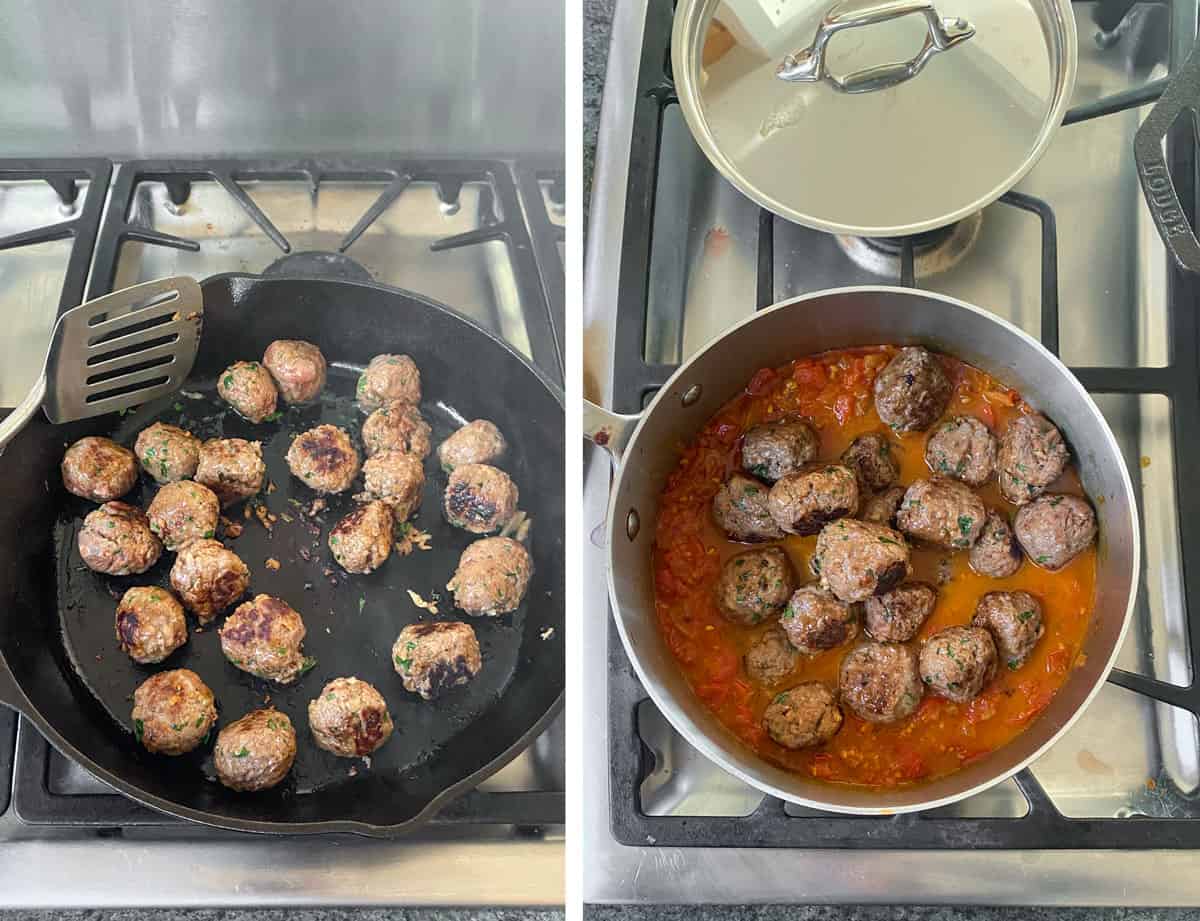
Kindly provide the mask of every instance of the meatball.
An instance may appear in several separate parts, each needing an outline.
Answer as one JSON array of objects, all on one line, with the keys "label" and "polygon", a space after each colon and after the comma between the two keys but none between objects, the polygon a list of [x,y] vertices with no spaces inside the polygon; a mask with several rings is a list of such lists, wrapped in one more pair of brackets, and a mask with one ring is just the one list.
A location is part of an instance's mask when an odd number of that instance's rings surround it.
[{"label": "meatball", "polygon": [[405,689],[429,700],[454,687],[465,684],[478,674],[482,665],[480,649],[474,630],[470,625],[459,622],[425,622],[406,626],[400,633],[392,649],[394,668],[401,677]]},{"label": "meatball", "polygon": [[775,522],[786,532],[801,535],[817,534],[827,522],[855,513],[858,507],[859,493],[854,473],[847,467],[839,465],[825,465],[785,476],[775,483],[768,496],[768,509]]},{"label": "meatball", "polygon": [[217,392],[238,414],[253,423],[261,423],[276,410],[277,392],[272,375],[263,365],[257,362],[238,361],[227,368],[218,378]]},{"label": "meatball", "polygon": [[861,493],[884,490],[896,481],[899,476],[899,465],[892,455],[889,440],[882,433],[865,433],[855,438],[841,456],[841,463],[855,473]]},{"label": "meatball", "polygon": [[734,541],[755,543],[783,538],[783,532],[775,522],[768,509],[769,488],[757,480],[735,473],[718,489],[713,499],[712,506],[714,519],[719,527]]},{"label": "meatball", "polygon": [[286,456],[288,466],[293,475],[317,492],[331,494],[343,492],[351,486],[360,469],[360,458],[348,434],[342,429],[329,424],[322,424],[299,435],[292,441]]},{"label": "meatball", "polygon": [[181,755],[194,749],[204,741],[218,718],[212,692],[194,671],[186,669],[176,669],[155,674],[142,683],[134,692],[132,715],[135,737],[150,752],[167,755]]},{"label": "meatball", "polygon": [[983,527],[977,540],[969,552],[969,564],[974,571],[982,575],[994,578],[1003,578],[1013,575],[1020,567],[1023,555],[1006,518],[995,511],[989,511]]},{"label": "meatball", "polygon": [[797,590],[790,599],[781,617],[780,623],[792,645],[802,653],[813,654],[842,645],[856,637],[858,633],[857,614],[853,606],[838,600],[833,594],[818,586],[808,585]]},{"label": "meatball", "polygon": [[351,573],[366,574],[374,571],[387,560],[392,550],[394,521],[391,508],[385,502],[373,501],[357,508],[338,522],[331,531],[328,540],[332,555],[342,568]]},{"label": "meatball", "polygon": [[772,484],[787,474],[798,472],[815,459],[819,448],[819,436],[807,422],[782,420],[758,424],[746,431],[742,444],[742,467],[749,473]]},{"label": "meatball", "polygon": [[204,485],[191,481],[184,480],[165,484],[156,494],[147,511],[150,529],[159,537],[168,550],[176,551],[198,539],[210,539],[214,537],[220,514],[220,503],[218,497]]},{"label": "meatball", "polygon": [[266,349],[263,356],[263,363],[286,403],[293,404],[310,402],[316,399],[325,386],[327,366],[324,356],[316,345],[302,340],[274,340]]},{"label": "meatball", "polygon": [[896,514],[906,493],[906,487],[897,485],[889,488],[865,500],[862,505],[859,518],[867,522],[894,527]]},{"label": "meatball", "polygon": [[936,587],[924,582],[910,582],[901,585],[884,594],[867,599],[864,606],[865,628],[872,638],[882,642],[904,643],[913,639],[935,607],[938,595]]},{"label": "meatball", "polygon": [[829,741],[843,725],[843,715],[833,693],[822,682],[810,681],[796,686],[777,695],[765,709],[762,725],[772,740],[784,748],[795,750],[821,745]]},{"label": "meatball", "polygon": [[60,466],[64,487],[73,494],[97,502],[107,502],[125,495],[137,483],[138,469],[136,459],[132,452],[107,438],[91,436],[75,441],[65,453]]},{"label": "meatball", "polygon": [[517,486],[505,472],[491,466],[479,464],[467,464],[458,467],[450,474],[443,504],[446,517],[451,524],[477,534],[488,534],[499,530],[511,519],[517,508],[519,493]]},{"label": "meatball", "polygon": [[874,642],[866,642],[850,652],[842,661],[839,676],[839,685],[842,702],[851,708],[861,719],[875,723],[895,722],[912,714],[920,703],[923,692],[916,651],[905,645]]},{"label": "meatball", "polygon": [[262,489],[265,478],[266,469],[262,456],[261,444],[237,438],[222,438],[205,441],[200,448],[199,460],[195,476],[196,481],[206,486],[216,494],[222,506],[227,507],[256,494]]},{"label": "meatball", "polygon": [[358,401],[361,407],[369,411],[391,402],[397,402],[412,405],[420,404],[421,388],[420,373],[413,359],[406,355],[381,354],[372,358],[367,367],[359,378],[356,389]]},{"label": "meatball", "polygon": [[159,483],[163,484],[191,478],[195,475],[198,463],[201,441],[195,435],[177,426],[156,422],[140,432],[135,442],[134,451],[143,469]]},{"label": "meatball", "polygon": [[291,683],[313,664],[302,655],[302,643],[307,632],[299,613],[281,599],[260,593],[251,601],[243,602],[225,621],[218,632],[222,651],[226,659],[238,668],[258,677],[285,685]]},{"label": "meatball", "polygon": [[504,456],[507,451],[507,444],[505,438],[496,425],[487,420],[479,419],[471,422],[460,428],[439,445],[437,455],[443,471],[450,474],[456,467],[468,464],[493,464]]},{"label": "meatball", "polygon": [[249,571],[244,562],[234,553],[215,540],[203,539],[191,543],[180,551],[170,572],[170,583],[186,607],[196,615],[202,625],[208,623],[245,593],[249,584]]},{"label": "meatball", "polygon": [[413,455],[422,460],[430,454],[432,430],[415,406],[399,403],[390,403],[372,412],[362,426],[362,439],[367,457],[388,451],[396,451]]},{"label": "meatball", "polygon": [[955,478],[975,487],[980,486],[990,478],[996,463],[996,440],[986,425],[976,418],[968,416],[956,416],[942,423],[926,442],[925,459],[929,469],[935,473]]},{"label": "meatball", "polygon": [[1014,419],[1001,435],[997,458],[1000,491],[1004,498],[1016,505],[1022,505],[1037,497],[1061,475],[1069,460],[1069,451],[1060,432],[1054,424],[1040,414],[1026,414]]},{"label": "meatball", "polygon": [[533,573],[532,558],[523,543],[505,537],[492,537],[472,542],[461,554],[457,567],[446,588],[453,593],[456,607],[471,615],[496,616],[514,611],[523,600]]},{"label": "meatball", "polygon": [[214,767],[218,778],[224,786],[239,792],[256,792],[276,786],[287,774],[293,765],[297,750],[295,730],[288,716],[272,707],[253,711],[223,728],[218,735],[213,752]]},{"label": "meatball", "polygon": [[342,757],[367,756],[383,745],[393,733],[393,725],[384,697],[370,684],[355,677],[344,677],[332,680],[323,688],[319,696],[308,704],[308,714],[311,732],[318,747]]},{"label": "meatball", "polygon": [[106,503],[86,516],[78,535],[78,548],[84,563],[92,570],[110,575],[121,576],[143,573],[154,565],[162,553],[162,544],[151,530],[147,517],[140,509],[119,501],[112,501]]},{"label": "meatball", "polygon": [[992,637],[987,630],[976,626],[950,626],[928,638],[921,650],[919,660],[921,678],[933,694],[955,702],[964,703],[978,696],[985,685],[995,675],[997,655]]},{"label": "meatball", "polygon": [[1093,509],[1085,499],[1071,495],[1047,494],[1018,509],[1014,524],[1015,534],[1026,555],[1036,564],[1048,570],[1055,571],[1065,566],[1092,543],[1097,533],[1097,523]]},{"label": "meatball", "polygon": [[909,487],[896,516],[897,527],[907,535],[949,549],[968,549],[976,542],[986,519],[986,509],[981,499],[964,484],[949,478],[936,476],[915,481]]},{"label": "meatball", "polygon": [[[381,500],[390,508],[396,522],[405,522],[419,507],[425,480],[422,464],[416,456],[398,451],[384,451],[369,458],[363,466],[364,490],[367,496]],[[515,509],[516,489],[513,485],[513,505]],[[513,514],[510,508],[503,521]],[[481,469],[491,471],[496,469],[487,467]]]},{"label": "meatball", "polygon": [[979,601],[971,623],[990,632],[1000,659],[1011,671],[1020,668],[1027,659],[1044,632],[1042,609],[1039,600],[1027,591],[1009,592],[988,592]]},{"label": "meatball", "polygon": [[792,568],[784,551],[777,547],[746,551],[731,558],[725,563],[715,588],[717,605],[728,620],[744,625],[756,624],[782,610],[795,589]]},{"label": "meatball", "polygon": [[819,569],[822,584],[841,600],[848,603],[862,601],[872,596],[887,592],[902,582],[910,573],[910,551],[907,543],[900,533],[890,528],[853,519],[843,519],[825,526],[818,537],[813,562],[814,569]]},{"label": "meatball", "polygon": [[896,431],[921,431],[926,429],[944,413],[951,395],[952,387],[936,357],[924,348],[908,347],[901,350],[882,370],[875,379],[874,390],[876,409],[882,421]]},{"label": "meatball", "polygon": [[161,662],[187,642],[188,632],[183,607],[171,592],[154,586],[138,586],[127,590],[118,605],[115,617],[115,633],[119,647],[139,664],[153,664]]},{"label": "meatball", "polygon": [[794,669],[800,661],[799,653],[789,640],[787,634],[782,627],[777,625],[769,628],[750,646],[745,655],[744,662],[747,673],[754,682],[767,687],[776,685],[785,679]]}]

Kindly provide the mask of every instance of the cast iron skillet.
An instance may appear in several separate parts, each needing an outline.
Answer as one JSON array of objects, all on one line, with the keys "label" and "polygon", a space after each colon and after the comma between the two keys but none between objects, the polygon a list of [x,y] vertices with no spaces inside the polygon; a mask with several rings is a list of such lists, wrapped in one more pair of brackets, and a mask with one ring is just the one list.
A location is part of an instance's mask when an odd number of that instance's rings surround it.
[{"label": "cast iron skillet", "polygon": [[[388,837],[410,830],[524,750],[560,710],[564,686],[563,635],[563,410],[558,389],[507,345],[442,305],[403,291],[367,284],[229,274],[204,281],[205,325],[196,365],[184,392],[129,413],[56,428],[39,416],[11,443],[0,464],[0,613],[0,701],[22,712],[59,750],[129,797],[174,816],[235,830],[284,833],[350,832]],[[64,491],[58,468],[65,445],[86,434],[106,434],[129,446],[140,429],[156,420],[183,424],[204,437],[223,435],[262,440],[274,491],[261,497],[279,519],[271,532],[233,510],[245,533],[226,542],[251,568],[251,593],[277,594],[302,612],[308,633],[304,649],[318,664],[291,687],[280,689],[236,669],[221,657],[215,622],[159,666],[138,666],[120,652],[112,631],[116,599],[130,584],[165,584],[175,554],[167,552],[153,569],[139,577],[112,578],[85,569],[76,550],[77,529],[93,505]],[[457,616],[444,587],[471,535],[449,526],[439,508],[445,478],[431,455],[418,526],[432,534],[432,550],[393,557],[371,576],[348,576],[332,563],[326,543],[329,529],[353,504],[349,494],[329,498],[329,508],[310,524],[299,513],[316,495],[290,476],[281,458],[294,434],[321,422],[341,424],[357,438],[363,417],[352,402],[358,369],[380,352],[410,353],[422,371],[423,406],[436,445],[465,420],[488,417],[500,427],[512,447],[503,465],[521,489],[520,507],[533,521],[529,544],[536,569],[525,601],[517,613],[496,619]],[[230,792],[212,779],[211,744],[178,759],[148,754],[136,743],[130,728],[131,693],[148,674],[171,667],[191,667],[215,691],[222,727],[269,698],[296,726],[299,753],[289,780],[274,790],[250,795]],[[301,338],[317,343],[330,363],[329,383],[319,405],[286,409],[279,421],[253,426],[223,407],[213,391],[217,374],[236,359],[254,359],[275,338]],[[428,599],[440,591],[439,619],[467,619],[478,632],[485,664],[478,679],[428,704],[403,690],[390,662],[390,647],[403,625],[432,616],[412,605],[407,588]],[[331,678],[351,674],[372,682],[387,699],[397,732],[368,762],[336,758],[312,745],[306,705]],[[126,499],[145,507],[156,488],[145,479]],[[265,568],[268,557],[281,562],[278,571]]]}]

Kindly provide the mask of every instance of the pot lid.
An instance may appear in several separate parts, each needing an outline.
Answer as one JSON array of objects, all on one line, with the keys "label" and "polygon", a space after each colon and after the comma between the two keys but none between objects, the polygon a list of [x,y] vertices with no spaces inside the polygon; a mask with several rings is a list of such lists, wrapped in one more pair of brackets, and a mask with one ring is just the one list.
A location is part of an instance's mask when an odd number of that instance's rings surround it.
[{"label": "pot lid", "polygon": [[1061,121],[1073,89],[1076,53],[1075,26],[1069,0],[935,0],[883,0],[736,0],[681,0],[676,12],[672,51],[676,86],[683,112],[701,148],[727,179],[759,204],[788,219],[823,230],[869,236],[896,236],[940,227],[981,208],[1008,190],[1035,163]]}]

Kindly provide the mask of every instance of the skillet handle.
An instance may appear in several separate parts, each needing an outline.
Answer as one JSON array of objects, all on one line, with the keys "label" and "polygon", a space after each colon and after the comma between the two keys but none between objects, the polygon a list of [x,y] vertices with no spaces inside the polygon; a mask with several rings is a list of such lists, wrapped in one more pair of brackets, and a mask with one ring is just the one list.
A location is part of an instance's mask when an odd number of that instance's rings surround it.
[{"label": "skillet handle", "polygon": [[19,686],[7,663],[4,656],[0,653],[0,704],[5,706],[23,715],[28,715],[31,711],[31,706],[26,696]]},{"label": "skillet handle", "polygon": [[583,403],[583,433],[585,437],[608,452],[615,466],[619,466],[630,437],[641,419],[641,415],[627,415],[615,413],[585,399]]},{"label": "skillet handle", "polygon": [[6,446],[28,423],[43,403],[45,397],[47,386],[46,378],[43,372],[22,402],[0,421],[0,455],[2,455]]}]

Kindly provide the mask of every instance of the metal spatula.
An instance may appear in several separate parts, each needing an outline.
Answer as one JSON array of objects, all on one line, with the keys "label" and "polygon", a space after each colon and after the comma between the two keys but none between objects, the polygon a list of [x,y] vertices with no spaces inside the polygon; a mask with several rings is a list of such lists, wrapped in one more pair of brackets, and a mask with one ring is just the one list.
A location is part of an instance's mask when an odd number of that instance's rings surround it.
[{"label": "metal spatula", "polygon": [[0,452],[29,421],[40,405],[51,423],[66,423],[125,409],[171,393],[183,384],[192,368],[198,348],[203,314],[203,298],[199,284],[191,277],[179,276],[148,282],[114,292],[66,311],[57,321],[42,373],[27,397],[0,424]]}]

